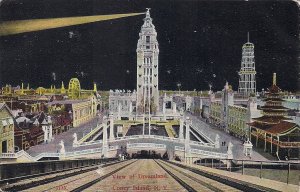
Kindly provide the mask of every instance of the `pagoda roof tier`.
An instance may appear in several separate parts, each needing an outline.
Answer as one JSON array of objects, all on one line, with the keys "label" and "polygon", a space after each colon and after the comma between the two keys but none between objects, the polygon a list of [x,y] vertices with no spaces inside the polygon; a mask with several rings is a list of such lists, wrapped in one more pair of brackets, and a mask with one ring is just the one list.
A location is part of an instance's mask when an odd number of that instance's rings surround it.
[{"label": "pagoda roof tier", "polygon": [[283,106],[273,106],[265,105],[260,107],[262,110],[266,109],[270,110],[268,109],[281,110],[288,110],[290,109]]},{"label": "pagoda roof tier", "polygon": [[283,116],[287,116],[288,114],[289,113],[285,110],[277,109],[264,109],[263,112],[264,115],[267,116],[276,116],[274,117]]},{"label": "pagoda roof tier", "polygon": [[256,118],[251,118],[255,121],[257,121],[268,124],[275,124],[279,123],[284,120],[292,120],[289,118],[287,118],[283,116],[273,116],[271,117],[267,116],[264,116]]},{"label": "pagoda roof tier", "polygon": [[275,124],[265,124],[257,122],[253,122],[249,123],[246,123],[250,126],[258,129],[265,130],[266,130],[274,125]]},{"label": "pagoda roof tier", "polygon": [[278,135],[285,135],[294,130],[294,129],[298,129],[300,128],[297,124],[285,121],[281,121],[281,122],[275,125],[265,125],[255,122],[249,123],[250,126],[255,128],[260,129],[268,133]]},{"label": "pagoda roof tier", "polygon": [[281,90],[277,85],[273,84],[270,88],[268,88],[269,93],[272,93],[270,94],[275,93],[280,93],[281,91]]},{"label": "pagoda roof tier", "polygon": [[283,121],[281,122],[280,123],[273,126],[269,129],[267,131],[274,134],[285,134],[294,128],[297,127],[297,124],[291,122]]},{"label": "pagoda roof tier", "polygon": [[284,100],[280,98],[275,98],[269,97],[262,100],[264,101],[268,101],[279,102],[283,102]]}]

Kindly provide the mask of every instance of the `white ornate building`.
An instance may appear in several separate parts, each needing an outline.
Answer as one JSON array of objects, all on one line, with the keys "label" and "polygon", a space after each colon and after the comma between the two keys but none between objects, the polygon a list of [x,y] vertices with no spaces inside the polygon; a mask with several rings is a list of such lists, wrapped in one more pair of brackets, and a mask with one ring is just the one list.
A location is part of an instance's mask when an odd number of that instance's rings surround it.
[{"label": "white ornate building", "polygon": [[153,24],[150,15],[149,8],[146,13],[146,17],[144,19],[144,23],[141,28],[141,30],[139,34],[139,38],[136,51],[137,53],[137,102],[138,112],[142,113],[145,112],[149,112],[150,108],[152,112],[158,110],[159,101],[158,78],[158,59],[159,51],[157,37],[157,33]]},{"label": "white ornate building", "polygon": [[242,50],[242,56],[241,69],[239,73],[239,87],[238,91],[246,95],[250,95],[252,93],[256,94],[256,79],[255,77],[256,73],[255,69],[254,50],[254,44],[249,42],[249,33],[248,36],[248,42],[243,45]]}]

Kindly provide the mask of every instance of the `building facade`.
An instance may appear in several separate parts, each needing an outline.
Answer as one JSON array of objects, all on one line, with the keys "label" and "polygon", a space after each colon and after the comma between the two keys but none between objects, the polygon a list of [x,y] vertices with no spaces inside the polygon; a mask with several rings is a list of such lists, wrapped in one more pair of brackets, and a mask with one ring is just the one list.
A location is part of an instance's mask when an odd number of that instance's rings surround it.
[{"label": "building facade", "polygon": [[132,91],[118,90],[114,91],[110,90],[109,97],[109,110],[111,114],[113,114],[119,118],[117,119],[121,119],[121,117],[125,117],[128,118],[136,112],[136,91],[130,92]]},{"label": "building facade", "polygon": [[252,122],[252,118],[256,118],[261,116],[261,111],[257,109],[257,101],[256,97],[249,97],[245,104],[244,99],[240,101],[240,97],[235,97],[235,94],[227,82],[221,94],[221,100],[216,100],[216,99],[213,93],[211,93],[210,100],[212,100],[208,103],[209,119],[210,122],[215,125],[234,136],[243,140],[245,140],[250,137],[250,129],[248,123]]},{"label": "building facade", "polygon": [[153,112],[158,110],[159,106],[159,102],[158,79],[158,70],[159,64],[158,62],[159,50],[157,38],[157,33],[153,24],[150,15],[149,8],[146,13],[146,17],[144,19],[144,23],[141,28],[141,30],[139,34],[139,38],[136,51],[137,55],[137,99],[137,105],[139,113],[143,113],[147,111],[151,111]]},{"label": "building facade", "polygon": [[248,125],[245,123],[248,123],[247,112],[247,108],[240,106],[234,105],[230,105],[228,108],[227,126],[228,132],[239,138],[243,138],[243,139],[247,138],[247,137],[249,130]]},{"label": "building facade", "polygon": [[72,103],[72,107],[73,123],[73,127],[77,127],[87,122],[93,118],[94,117],[96,117],[97,111],[97,100],[95,96],[93,96],[89,99],[73,102]]},{"label": "building facade", "polygon": [[214,101],[210,103],[210,108],[209,112],[210,114],[209,119],[210,117],[210,122],[214,124],[219,126],[220,125],[222,120],[221,113],[221,109],[222,107],[221,102],[217,101]]},{"label": "building facade", "polygon": [[24,150],[28,150],[31,147],[40,144],[44,143],[46,138],[46,142],[50,141],[52,138],[52,124],[51,120],[48,124],[48,116],[43,112],[42,112],[38,114],[34,116],[33,117],[31,113],[27,116],[22,116],[16,117],[16,126],[14,130],[16,151]]},{"label": "building facade", "polygon": [[13,153],[14,151],[14,125],[13,116],[10,110],[5,103],[0,103],[0,155],[3,153]]}]

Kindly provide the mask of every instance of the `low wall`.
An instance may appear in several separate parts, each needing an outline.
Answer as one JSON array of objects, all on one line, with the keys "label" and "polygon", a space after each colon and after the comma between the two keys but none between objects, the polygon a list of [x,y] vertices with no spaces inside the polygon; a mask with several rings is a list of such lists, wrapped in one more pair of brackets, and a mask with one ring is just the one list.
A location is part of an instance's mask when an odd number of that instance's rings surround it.
[{"label": "low wall", "polygon": [[110,161],[116,160],[118,158],[107,158],[101,159],[97,158],[99,159],[86,159],[74,160],[52,161],[43,161],[39,162],[23,163],[18,163],[0,164],[0,184],[4,182],[6,182],[2,180],[13,178],[32,175],[34,174],[38,174],[51,172],[63,170],[67,170],[67,169],[94,165],[99,164]]}]

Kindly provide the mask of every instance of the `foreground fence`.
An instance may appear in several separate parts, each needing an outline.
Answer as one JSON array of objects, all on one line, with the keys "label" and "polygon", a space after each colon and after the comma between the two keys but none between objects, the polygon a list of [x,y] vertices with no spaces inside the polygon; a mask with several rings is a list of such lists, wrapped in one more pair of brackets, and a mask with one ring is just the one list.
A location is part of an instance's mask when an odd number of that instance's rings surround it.
[{"label": "foreground fence", "polygon": [[117,160],[117,158],[104,158],[102,159],[87,159],[73,160],[51,161],[44,161],[28,163],[18,163],[0,164],[0,184],[6,180],[7,179],[21,177],[27,177],[31,175],[35,175],[52,172],[59,171],[69,170],[70,169],[83,167],[90,166]]},{"label": "foreground fence", "polygon": [[227,171],[232,172],[239,173],[243,175],[249,175],[267,179],[274,180],[287,183],[288,184],[300,185],[300,163],[289,161],[260,161],[244,160],[222,159],[217,159],[205,158],[201,159],[196,157],[185,157],[185,162],[189,164],[194,164]]}]

